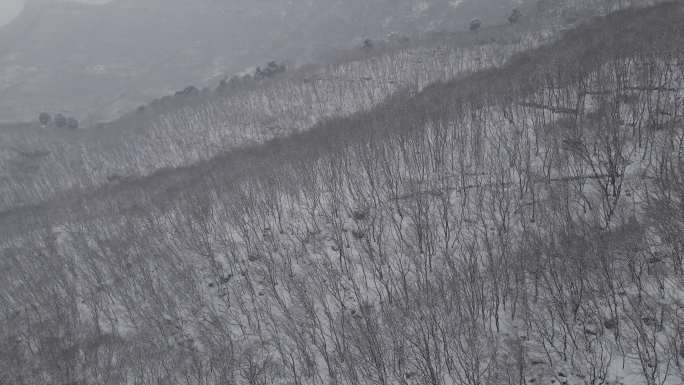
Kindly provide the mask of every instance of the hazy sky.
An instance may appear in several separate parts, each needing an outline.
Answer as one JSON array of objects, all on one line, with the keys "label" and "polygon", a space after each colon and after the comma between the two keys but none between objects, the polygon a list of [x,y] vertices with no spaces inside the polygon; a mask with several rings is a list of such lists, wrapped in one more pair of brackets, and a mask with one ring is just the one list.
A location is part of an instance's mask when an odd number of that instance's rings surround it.
[{"label": "hazy sky", "polygon": [[[0,25],[3,25],[7,23],[17,16],[23,7],[24,0],[0,0]],[[90,3],[99,4],[106,3],[111,0],[51,0],[54,1],[72,1],[86,3]]]},{"label": "hazy sky", "polygon": [[21,10],[23,6],[23,0],[0,0],[0,25],[4,25],[16,16]]}]

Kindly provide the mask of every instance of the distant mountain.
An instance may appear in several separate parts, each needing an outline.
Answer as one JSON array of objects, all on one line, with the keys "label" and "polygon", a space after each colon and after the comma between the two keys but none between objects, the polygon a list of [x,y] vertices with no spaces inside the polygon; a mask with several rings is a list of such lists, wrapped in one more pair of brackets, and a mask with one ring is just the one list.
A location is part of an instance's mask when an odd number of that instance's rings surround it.
[{"label": "distant mountain", "polygon": [[215,86],[222,77],[271,60],[308,60],[316,52],[327,47],[357,45],[365,37],[386,36],[390,32],[411,33],[441,29],[466,28],[470,18],[479,17],[486,23],[501,23],[518,0],[434,0],[426,1],[392,0],[233,0],[115,0],[103,5],[33,0],[28,3],[23,13],[10,24],[0,29],[0,121],[32,120],[40,111],[61,112],[76,116],[86,123],[112,119],[154,98],[190,84]]}]

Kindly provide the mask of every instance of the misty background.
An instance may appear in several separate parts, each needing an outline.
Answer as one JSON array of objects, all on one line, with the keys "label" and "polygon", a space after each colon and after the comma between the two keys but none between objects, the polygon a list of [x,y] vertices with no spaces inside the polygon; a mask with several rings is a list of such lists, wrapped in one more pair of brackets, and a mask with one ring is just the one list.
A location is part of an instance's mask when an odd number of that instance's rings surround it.
[{"label": "misty background", "polygon": [[23,7],[23,1],[19,0],[6,0],[0,4],[0,25],[4,25],[9,22],[19,14]]},{"label": "misty background", "polygon": [[[27,0],[3,0],[0,4],[0,27],[10,22],[19,15],[23,8]],[[112,0],[71,0],[71,2],[79,3],[92,4],[104,4]],[[42,0],[45,2],[56,2],[60,1],[65,2],[70,0]],[[36,0],[32,1],[36,3]]]},{"label": "misty background", "polygon": [[1,19],[6,21],[21,12],[0,30],[0,122],[33,121],[40,111],[53,111],[75,116],[84,124],[110,121],[146,102],[191,85],[214,88],[222,79],[271,61],[286,62],[290,67],[315,60],[333,47],[359,47],[365,38],[384,38],[391,33],[414,35],[428,31],[467,29],[468,22],[476,16],[486,23],[499,23],[520,0],[434,0],[418,2],[406,0],[335,0],[305,1],[270,0],[253,1],[239,0],[165,0],[63,1],[33,0],[23,5],[17,0],[2,0]]}]

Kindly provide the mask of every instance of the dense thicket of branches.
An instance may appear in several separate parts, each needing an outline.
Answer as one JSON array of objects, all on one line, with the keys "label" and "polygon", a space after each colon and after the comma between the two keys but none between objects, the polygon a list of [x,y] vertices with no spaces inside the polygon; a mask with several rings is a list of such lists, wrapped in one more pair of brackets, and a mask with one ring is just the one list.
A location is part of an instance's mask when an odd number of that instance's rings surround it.
[{"label": "dense thicket of branches", "polygon": [[321,123],[308,132],[268,142],[187,170],[182,183],[142,184],[93,198],[67,216],[45,219],[46,226],[3,241],[0,275],[0,382],[16,384],[453,384],[481,385],[516,384],[551,376],[560,382],[569,376],[581,384],[604,384],[618,370],[647,385],[683,382],[682,322],[684,223],[684,131],[682,127],[684,74],[684,6],[671,3],[652,8],[620,12],[568,33],[560,42],[513,57],[507,65],[396,97],[370,111]]}]

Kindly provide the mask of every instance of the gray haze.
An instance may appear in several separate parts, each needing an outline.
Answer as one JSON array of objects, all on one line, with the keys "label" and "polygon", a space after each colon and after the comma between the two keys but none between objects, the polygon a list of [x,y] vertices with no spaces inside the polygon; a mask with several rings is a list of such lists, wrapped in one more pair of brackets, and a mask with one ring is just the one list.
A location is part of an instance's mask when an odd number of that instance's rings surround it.
[{"label": "gray haze", "polygon": [[[22,14],[0,31],[0,121],[32,121],[41,110],[71,114],[88,123],[112,120],[154,99],[191,85],[199,87],[216,87],[221,79],[273,60],[308,62],[319,52],[330,48],[359,46],[365,38],[383,38],[393,31],[410,35],[430,30],[466,28],[471,18],[477,17],[490,24],[503,22],[517,0],[432,0],[421,2],[410,0],[318,0],[314,1],[254,0],[115,0],[101,6],[91,5],[104,0],[73,1],[49,0],[29,0]],[[1,0],[6,19],[10,13],[9,0]]]},{"label": "gray haze", "polygon": [[21,10],[23,5],[21,0],[2,0],[0,3],[0,26],[4,25],[10,21],[19,14]]},{"label": "gray haze", "polygon": [[[0,27],[12,21],[16,17],[17,17],[23,8],[24,4],[27,0],[0,0]],[[42,0],[44,2],[71,2],[91,4],[105,4],[111,0]],[[35,3],[41,0],[35,0],[34,0]]]}]

